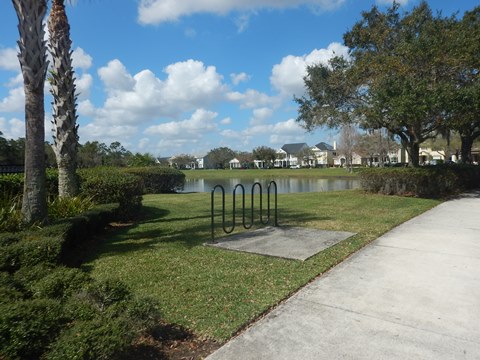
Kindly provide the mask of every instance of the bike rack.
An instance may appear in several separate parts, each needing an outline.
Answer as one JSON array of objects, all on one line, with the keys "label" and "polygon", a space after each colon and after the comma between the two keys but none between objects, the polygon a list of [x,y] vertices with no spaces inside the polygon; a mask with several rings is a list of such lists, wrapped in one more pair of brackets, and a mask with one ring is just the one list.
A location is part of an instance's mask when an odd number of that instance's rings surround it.
[{"label": "bike rack", "polygon": [[214,218],[214,195],[216,190],[220,188],[222,195],[222,226],[223,230],[227,235],[234,231],[236,224],[236,195],[237,189],[241,189],[242,195],[242,224],[245,229],[250,229],[254,223],[254,196],[255,188],[258,187],[259,191],[259,219],[261,224],[266,225],[270,224],[271,216],[270,195],[272,184],[274,187],[274,203],[275,207],[274,212],[274,221],[273,226],[278,227],[277,194],[277,185],[275,181],[270,181],[267,187],[267,216],[265,221],[263,218],[263,200],[262,187],[261,183],[256,182],[252,185],[251,192],[251,212],[250,221],[247,225],[246,219],[245,194],[245,187],[241,184],[234,185],[233,194],[233,207],[232,211],[233,219],[231,228],[226,228],[225,215],[225,188],[221,185],[214,186],[211,192],[211,238],[212,242],[215,242],[214,229],[215,225]]}]

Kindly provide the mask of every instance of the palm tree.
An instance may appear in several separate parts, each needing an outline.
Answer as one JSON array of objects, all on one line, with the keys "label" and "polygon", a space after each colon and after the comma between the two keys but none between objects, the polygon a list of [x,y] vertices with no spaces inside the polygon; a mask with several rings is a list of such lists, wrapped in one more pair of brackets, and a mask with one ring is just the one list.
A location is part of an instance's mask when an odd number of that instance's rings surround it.
[{"label": "palm tree", "polygon": [[77,163],[76,159],[77,153],[78,135],[76,122],[77,118],[76,111],[76,91],[73,66],[72,65],[70,30],[63,0],[53,0],[48,25],[50,35],[49,42],[49,48],[53,62],[49,79],[53,98],[54,143],[53,147],[56,157],[59,174],[58,190],[61,197],[71,197],[78,194],[78,185],[76,173]]},{"label": "palm tree", "polygon": [[19,50],[18,56],[24,81],[25,103],[26,140],[25,161],[25,175],[22,210],[25,223],[45,222],[47,218],[47,209],[46,198],[44,144],[45,137],[44,122],[44,85],[48,63],[46,56],[46,44],[44,40],[44,34],[43,21],[47,7],[46,0],[12,0],[19,22],[18,28],[20,37],[18,42]]}]

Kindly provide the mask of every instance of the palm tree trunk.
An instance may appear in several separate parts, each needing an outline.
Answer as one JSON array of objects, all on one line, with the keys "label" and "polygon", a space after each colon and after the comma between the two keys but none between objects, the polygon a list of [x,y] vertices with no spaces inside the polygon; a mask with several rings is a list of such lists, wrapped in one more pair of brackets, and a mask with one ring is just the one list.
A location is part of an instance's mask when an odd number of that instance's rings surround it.
[{"label": "palm tree trunk", "polygon": [[51,84],[51,92],[53,96],[54,142],[53,148],[56,156],[59,173],[59,197],[71,197],[78,194],[78,183],[76,174],[77,164],[77,152],[78,138],[76,120],[77,120],[76,109],[76,91],[73,66],[72,67],[71,49],[70,28],[66,14],[63,0],[53,0],[48,25],[50,36],[50,45],[49,47],[53,62],[52,66],[51,75],[49,79]]},{"label": "palm tree trunk", "polygon": [[26,140],[25,147],[25,176],[22,209],[22,213],[25,223],[46,222],[47,216],[44,143],[45,139],[44,120],[44,84],[48,62],[46,58],[46,46],[44,38],[43,20],[45,16],[47,5],[45,0],[30,1],[26,0],[12,0],[19,22],[18,28],[20,36],[18,43],[19,49],[18,56],[24,81],[25,101]]}]

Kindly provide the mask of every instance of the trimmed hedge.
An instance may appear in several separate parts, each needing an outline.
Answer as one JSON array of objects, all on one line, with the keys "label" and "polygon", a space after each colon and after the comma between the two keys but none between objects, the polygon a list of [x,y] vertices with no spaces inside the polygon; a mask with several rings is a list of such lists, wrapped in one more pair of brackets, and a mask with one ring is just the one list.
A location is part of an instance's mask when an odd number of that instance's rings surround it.
[{"label": "trimmed hedge", "polygon": [[[24,174],[20,173],[18,174],[4,174],[0,175],[0,197],[6,197],[11,198],[23,195],[24,178]],[[58,196],[58,170],[48,169],[46,172],[46,184],[47,196]]]},{"label": "trimmed hedge", "polygon": [[451,195],[462,191],[480,187],[480,167],[476,166],[450,165],[439,165],[417,168],[374,168],[362,170],[359,174],[362,188],[369,192],[390,195],[413,196],[429,198],[434,198]]},{"label": "trimmed hedge", "polygon": [[77,268],[68,268],[61,264],[79,265],[95,240],[93,235],[101,230],[118,216],[115,205],[104,205],[75,218],[66,219],[41,229],[29,230],[13,234],[0,234],[0,359],[68,359],[72,358],[91,359],[110,359],[114,358],[132,344],[133,340],[159,322],[160,318],[157,304],[147,299],[140,299],[133,296],[127,286],[118,280],[95,281],[88,274]]},{"label": "trimmed hedge", "polygon": [[144,185],[144,190],[146,194],[171,193],[182,190],[185,183],[185,174],[178,170],[173,168],[163,167],[144,167],[140,168],[127,168],[123,170],[127,173],[132,174],[142,178]]}]

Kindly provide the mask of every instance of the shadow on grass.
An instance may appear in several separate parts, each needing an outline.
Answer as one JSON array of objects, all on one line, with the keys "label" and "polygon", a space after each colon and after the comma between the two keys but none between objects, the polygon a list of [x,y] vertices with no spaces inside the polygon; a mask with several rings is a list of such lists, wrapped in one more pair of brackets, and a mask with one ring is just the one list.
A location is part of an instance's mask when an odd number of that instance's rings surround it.
[{"label": "shadow on grass", "polygon": [[[209,211],[194,217],[189,216],[170,218],[164,218],[171,213],[167,210],[146,206],[140,221],[130,226],[115,231],[108,235],[102,245],[90,256],[90,260],[96,259],[117,254],[133,253],[138,251],[159,250],[160,244],[175,244],[176,249],[183,248],[187,250],[202,245],[211,240],[211,219]],[[282,208],[279,212],[279,225],[300,226],[305,222],[312,221],[331,220],[330,216],[321,218],[305,212],[296,212]],[[215,218],[215,237],[223,236],[221,215]],[[241,216],[237,215],[235,233],[246,231],[241,224]],[[232,218],[230,214],[226,214],[226,227],[230,228],[232,224]],[[252,231],[262,227],[256,218]]]}]

